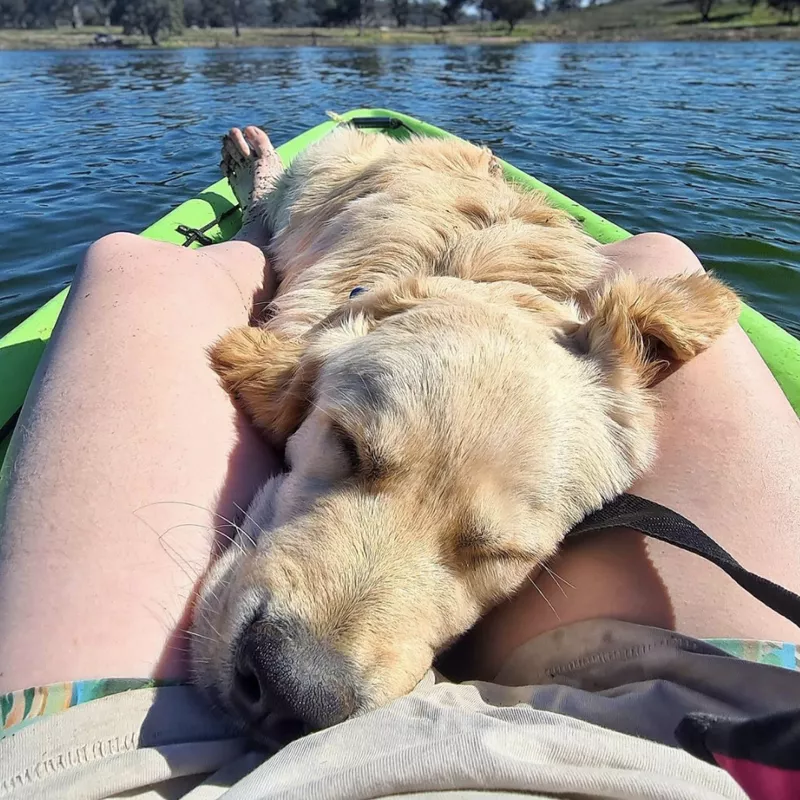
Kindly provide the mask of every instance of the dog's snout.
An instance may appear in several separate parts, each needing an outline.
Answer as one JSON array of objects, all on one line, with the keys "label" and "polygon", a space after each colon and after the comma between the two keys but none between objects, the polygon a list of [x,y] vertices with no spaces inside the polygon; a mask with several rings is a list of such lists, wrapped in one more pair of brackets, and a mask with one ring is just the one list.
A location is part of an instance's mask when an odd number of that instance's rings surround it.
[{"label": "dog's snout", "polygon": [[243,632],[238,648],[234,675],[233,700],[250,723],[262,727],[266,722],[268,715],[276,714],[296,721],[312,729],[325,728],[347,719],[355,710],[357,701],[357,672],[346,658],[327,643],[317,640],[301,623],[258,619]]}]

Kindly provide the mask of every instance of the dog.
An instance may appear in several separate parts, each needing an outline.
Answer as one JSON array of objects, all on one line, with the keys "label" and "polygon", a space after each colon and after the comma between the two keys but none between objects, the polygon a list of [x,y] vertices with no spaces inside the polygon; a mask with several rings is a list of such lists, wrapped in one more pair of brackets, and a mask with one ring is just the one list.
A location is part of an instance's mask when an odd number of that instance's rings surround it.
[{"label": "dog", "polygon": [[209,568],[195,610],[192,652],[196,684],[254,736],[271,741],[287,726],[321,729],[387,703],[413,689],[440,653],[554,555],[567,532],[587,515],[627,489],[653,462],[658,418],[651,388],[665,370],[702,352],[737,319],[740,304],[732,291],[706,273],[647,281],[625,274],[601,281],[608,268],[596,244],[563,212],[505,179],[490,151],[456,139],[410,138],[403,141],[342,126],[300,155],[254,208],[271,235],[270,258],[280,284],[268,320],[225,333],[209,354],[223,385],[271,441],[285,449],[287,471],[270,479],[251,502],[236,542]]}]

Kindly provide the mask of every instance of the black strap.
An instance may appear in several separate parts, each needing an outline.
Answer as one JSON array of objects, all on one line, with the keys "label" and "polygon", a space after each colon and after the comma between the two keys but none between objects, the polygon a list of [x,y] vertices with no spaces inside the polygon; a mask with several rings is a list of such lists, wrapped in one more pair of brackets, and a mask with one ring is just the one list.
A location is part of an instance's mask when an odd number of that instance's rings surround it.
[{"label": "black strap", "polygon": [[193,228],[184,224],[178,225],[175,230],[186,238],[181,246],[188,248],[197,241],[203,246],[207,246],[214,243],[213,239],[205,235],[209,231],[241,208],[238,203],[224,212],[218,217],[200,228]]},{"label": "black strap", "polygon": [[389,117],[357,117],[349,120],[348,124],[360,129],[383,129],[394,130],[404,128],[413,133],[413,130],[400,119]]},{"label": "black strap", "polygon": [[711,538],[690,521],[674,511],[649,500],[626,493],[589,516],[569,533],[569,537],[589,532],[619,527],[627,527],[700,556],[720,567],[743,588],[767,606],[800,627],[800,597],[787,589],[747,570]]},{"label": "black strap", "polygon": [[204,231],[211,226],[206,226],[201,229],[193,228],[184,224],[181,224],[176,227],[176,231],[185,237],[185,242],[181,245],[188,248],[193,243],[198,242],[203,246],[207,246],[213,244],[213,239],[205,235]]}]

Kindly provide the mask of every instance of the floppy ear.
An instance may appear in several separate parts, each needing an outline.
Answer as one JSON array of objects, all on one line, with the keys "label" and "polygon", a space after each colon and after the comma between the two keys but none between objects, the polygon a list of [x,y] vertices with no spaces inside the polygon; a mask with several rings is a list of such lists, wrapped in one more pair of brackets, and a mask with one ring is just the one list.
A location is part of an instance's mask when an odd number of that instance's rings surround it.
[{"label": "floppy ear", "polygon": [[365,335],[382,319],[412,307],[430,295],[426,290],[423,279],[410,279],[397,284],[392,284],[366,293],[367,300],[360,299],[342,306],[313,328],[304,338],[288,338],[259,327],[240,327],[229,330],[209,350],[210,361],[224,388],[237,399],[257,427],[265,431],[280,447],[301,424],[308,410],[310,394],[326,354],[346,339]]},{"label": "floppy ear", "polygon": [[740,309],[739,301],[735,294],[717,279],[705,273],[694,273],[653,279],[638,279],[631,275],[624,275],[613,280],[603,288],[595,299],[593,315],[574,335],[584,351],[632,369],[640,385],[651,386],[672,366],[690,360],[706,349],[737,320]]},{"label": "floppy ear", "polygon": [[227,391],[238,399],[255,424],[273,437],[281,445],[300,425],[307,409],[309,393],[317,372],[317,364],[313,359],[303,359],[307,344],[299,339],[289,339],[258,327],[241,327],[230,330],[210,348],[209,354],[212,366]]}]

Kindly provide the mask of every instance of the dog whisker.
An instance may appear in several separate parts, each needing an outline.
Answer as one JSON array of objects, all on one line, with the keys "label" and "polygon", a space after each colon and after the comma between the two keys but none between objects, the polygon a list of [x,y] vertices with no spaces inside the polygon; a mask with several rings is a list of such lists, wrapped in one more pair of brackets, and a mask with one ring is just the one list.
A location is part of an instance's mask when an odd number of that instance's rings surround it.
[{"label": "dog whisker", "polygon": [[240,553],[245,553],[247,552],[243,545],[238,540],[236,537],[232,536],[226,532],[217,530],[219,536],[223,537],[231,543],[231,545],[236,547]]},{"label": "dog whisker", "polygon": [[[203,572],[203,570],[196,567],[189,562],[185,557],[181,555],[175,547],[159,538],[160,545],[164,551],[182,571],[189,581],[193,583],[199,579]],[[193,573],[189,570],[191,569],[197,570]]]},{"label": "dog whisker", "polygon": [[236,540],[236,538],[225,532],[199,523],[190,523],[179,523],[171,526],[158,537],[161,539],[169,533],[176,529],[188,527],[194,527],[203,529],[215,535],[221,536],[225,538],[238,548],[242,553],[246,552],[241,543]]},{"label": "dog whisker", "polygon": [[213,642],[217,642],[218,640],[208,636],[199,633],[190,629],[186,629],[182,632],[187,635],[192,637]]},{"label": "dog whisker", "polygon": [[[160,545],[164,551],[173,561],[186,576],[192,582],[196,581],[202,572],[198,571],[195,575],[191,575],[186,568],[186,565],[191,566],[187,560],[181,556],[174,547],[167,545],[163,539],[163,534],[159,534],[157,530],[149,523],[137,514],[139,508],[133,512],[134,516],[149,528],[156,536]],[[185,563],[181,564],[181,559]]]},{"label": "dog whisker", "polygon": [[[174,617],[163,604],[158,604],[161,614],[157,613],[148,603],[143,603],[144,607],[151,616],[163,627],[164,631],[168,634],[174,629],[175,625]],[[172,624],[168,621],[172,617]],[[167,621],[163,618],[167,616]]]},{"label": "dog whisker", "polygon": [[186,647],[176,644],[169,643],[166,645],[169,650],[186,654],[191,655],[193,651],[190,647]]},{"label": "dog whisker", "polygon": [[[234,505],[237,510],[258,529],[260,533],[264,532],[251,515],[236,503],[234,501]],[[242,528],[239,528],[240,533],[248,540],[253,547],[255,547],[256,543],[255,539],[244,531]]]},{"label": "dog whisker", "polygon": [[551,602],[540,588],[536,583],[534,579],[528,576],[529,581],[552,611],[557,619],[560,621],[561,620],[560,616]]},{"label": "dog whisker", "polygon": [[546,565],[543,565],[543,568],[553,580],[556,585],[560,590],[566,599],[567,595],[566,592],[562,585],[562,583],[568,586],[573,589],[575,589],[575,587],[556,573],[550,568]]},{"label": "dog whisker", "polygon": [[[212,599],[218,603],[220,602],[220,598],[215,588],[209,585],[204,588],[205,593],[209,595]],[[202,609],[198,607],[198,613],[203,613]]]},{"label": "dog whisker", "polygon": [[[242,544],[234,537],[222,530],[198,523],[179,523],[172,526],[159,535],[159,540],[163,540],[163,538],[173,530],[186,527],[195,527],[204,529],[214,536],[220,536],[227,540],[243,554],[247,552]],[[186,563],[198,570],[198,576],[202,573],[207,565],[206,561],[199,567],[184,559]]]},{"label": "dog whisker", "polygon": [[575,591],[576,587],[573,584],[565,579],[560,575],[553,570],[547,567],[547,570],[554,578]]},{"label": "dog whisker", "polygon": [[214,587],[210,584],[204,585],[204,592],[206,592],[219,603],[220,599],[217,590],[221,591],[227,588],[232,579],[232,575],[230,571],[228,571],[217,580]]},{"label": "dog whisker", "polygon": [[235,530],[239,531],[239,525],[218,512],[215,512],[204,506],[186,501],[168,500],[166,501],[155,501],[144,505],[136,509],[133,513],[136,514],[140,511],[153,506],[168,505],[182,505],[201,510],[224,522]]},{"label": "dog whisker", "polygon": [[221,634],[213,624],[210,620],[207,612],[201,612],[200,616],[205,624],[216,634],[221,642],[222,638],[223,638]]}]

